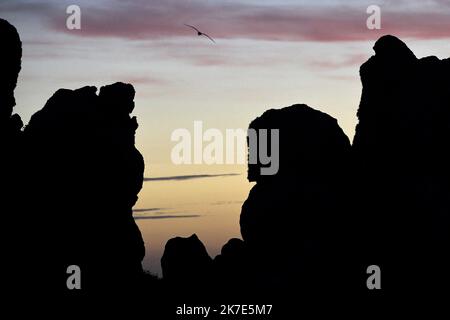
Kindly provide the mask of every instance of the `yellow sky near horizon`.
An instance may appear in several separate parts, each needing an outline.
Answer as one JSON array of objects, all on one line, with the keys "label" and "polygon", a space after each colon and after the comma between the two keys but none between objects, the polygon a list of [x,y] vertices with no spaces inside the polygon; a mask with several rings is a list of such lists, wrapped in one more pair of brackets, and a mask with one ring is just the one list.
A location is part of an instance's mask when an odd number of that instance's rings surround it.
[{"label": "yellow sky near horizon", "polygon": [[[241,169],[240,175],[196,179],[181,181],[153,181],[145,182],[135,208],[146,209],[158,209],[150,212],[152,216],[165,215],[176,216],[176,218],[152,219],[137,219],[136,221],[142,233],[146,246],[146,256],[143,263],[144,268],[161,275],[160,260],[165,244],[170,238],[178,236],[186,237],[196,233],[205,245],[209,253],[213,257],[219,253],[222,246],[231,238],[236,237],[240,238],[239,219],[241,205],[246,198],[250,189],[254,183],[249,183],[246,178],[246,168],[243,173]],[[179,218],[180,215],[195,216],[186,218]]]}]

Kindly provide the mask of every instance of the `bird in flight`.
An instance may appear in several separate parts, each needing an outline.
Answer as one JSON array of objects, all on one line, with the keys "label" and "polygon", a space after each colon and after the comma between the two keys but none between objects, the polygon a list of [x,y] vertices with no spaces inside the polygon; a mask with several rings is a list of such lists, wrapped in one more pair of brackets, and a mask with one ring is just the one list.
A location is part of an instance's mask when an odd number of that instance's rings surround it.
[{"label": "bird in flight", "polygon": [[207,34],[202,32],[195,27],[191,25],[185,24],[184,25],[193,29],[196,31],[198,36],[204,36],[211,40],[211,41],[215,43],[215,40],[212,38]]}]

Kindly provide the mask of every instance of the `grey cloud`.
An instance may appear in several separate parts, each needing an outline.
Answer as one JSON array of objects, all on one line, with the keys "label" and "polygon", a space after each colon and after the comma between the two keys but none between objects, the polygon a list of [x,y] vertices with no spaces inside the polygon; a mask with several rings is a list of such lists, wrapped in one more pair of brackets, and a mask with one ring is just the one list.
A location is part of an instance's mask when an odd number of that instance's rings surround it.
[{"label": "grey cloud", "polygon": [[174,215],[163,215],[145,216],[133,216],[134,220],[140,220],[165,219],[192,218],[197,218],[202,216],[197,214],[180,215],[176,214]]},{"label": "grey cloud", "polygon": [[196,179],[209,178],[222,177],[237,176],[241,174],[235,173],[228,173],[226,174],[207,174],[187,175],[172,176],[154,177],[150,177],[144,178],[144,181],[180,181]]}]

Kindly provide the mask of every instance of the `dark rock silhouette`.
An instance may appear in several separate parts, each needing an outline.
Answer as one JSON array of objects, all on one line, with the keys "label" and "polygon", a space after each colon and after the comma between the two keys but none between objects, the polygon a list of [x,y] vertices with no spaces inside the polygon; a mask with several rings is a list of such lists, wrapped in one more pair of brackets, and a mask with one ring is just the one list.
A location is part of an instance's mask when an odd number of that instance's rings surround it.
[{"label": "dark rock silhouette", "polygon": [[[278,110],[269,110],[250,124],[251,129],[280,129],[280,170],[275,176],[260,175],[261,164],[249,164],[248,179],[256,182],[242,208],[240,223],[243,240],[231,239],[213,263],[214,274],[221,288],[251,287],[255,293],[264,288],[280,289],[297,288],[297,293],[307,295],[332,293],[361,298],[394,297],[398,295],[414,295],[426,293],[440,294],[448,287],[448,279],[450,243],[450,154],[448,150],[450,143],[450,59],[439,60],[435,57],[417,58],[403,42],[390,35],[379,39],[374,47],[376,54],[360,67],[363,89],[358,115],[359,120],[352,148],[334,119],[302,104]],[[374,264],[382,269],[382,292],[371,291],[366,288],[367,267]]]},{"label": "dark rock silhouette", "polygon": [[[263,182],[267,180],[296,178],[308,175],[312,176],[319,175],[335,174],[346,162],[350,145],[349,140],[338,125],[336,120],[328,115],[302,104],[298,104],[283,109],[270,109],[250,123],[249,128],[257,130],[262,129],[280,129],[280,167],[276,175],[260,175],[261,164],[248,164],[248,181]],[[312,170],[303,170],[307,168]]]},{"label": "dark rock silhouette", "polygon": [[45,272],[62,287],[66,285],[58,276],[64,279],[67,266],[72,264],[79,265],[83,273],[83,284],[84,292],[106,291],[112,288],[118,290],[136,285],[142,273],[141,261],[145,252],[143,240],[132,216],[132,209],[143,182],[144,160],[134,145],[134,136],[137,125],[136,118],[129,115],[134,106],[134,89],[130,84],[116,83],[101,88],[98,96],[96,87],[86,87],[75,90],[60,89],[50,98],[42,109],[33,115],[24,132],[24,153],[27,182],[25,187],[29,202],[26,211],[31,213],[29,217],[38,232],[36,254],[46,263]]},{"label": "dark rock silhouette", "polygon": [[21,69],[22,44],[18,33],[14,26],[10,25],[7,21],[0,19],[0,40],[1,44],[0,55],[0,147],[1,151],[0,163],[0,167],[2,179],[2,192],[6,192],[4,206],[9,208],[8,203],[12,198],[16,192],[15,187],[15,183],[18,179],[14,165],[19,158],[18,153],[20,149],[18,145],[21,134],[21,129],[23,125],[22,121],[19,115],[13,114],[13,110],[15,103],[14,91],[16,87],[18,76]]},{"label": "dark rock silhouette", "polygon": [[198,238],[196,234],[194,234],[186,238],[178,237],[170,239],[166,244],[163,256],[162,255],[161,262],[162,270],[164,279],[170,284],[178,286],[188,283],[195,285],[205,282],[208,278],[211,272],[212,260],[203,244]]},{"label": "dark rock silhouette", "polygon": [[[160,301],[170,294],[179,298],[223,294],[263,296],[268,292],[283,299],[295,290],[296,296],[319,297],[331,292],[373,297],[365,286],[367,265],[381,266],[383,295],[443,293],[450,286],[450,203],[450,60],[433,57],[418,59],[403,42],[392,36],[383,36],[374,45],[375,55],[360,67],[363,89],[358,114],[359,121],[352,147],[335,118],[304,105],[269,110],[251,122],[250,129],[279,129],[280,168],[275,175],[263,176],[260,171],[262,163],[248,165],[248,180],[256,182],[242,208],[240,219],[242,239],[231,239],[213,261],[195,234],[188,238],[175,238],[168,241],[161,262],[165,281],[158,281],[144,275],[141,264],[145,251],[141,234],[131,214],[143,182],[144,160],[135,145],[136,118],[130,116],[134,108],[134,88],[131,84],[117,83],[97,89],[89,86],[75,90],[59,89],[42,109],[34,114],[25,129],[19,116],[12,113],[15,103],[14,92],[21,67],[21,42],[16,29],[0,18],[0,150],[1,189],[4,196],[1,205],[4,230],[2,237],[7,286],[21,292],[25,290],[56,295],[92,295],[100,296],[141,294],[148,298],[153,294]],[[82,291],[69,291],[66,286],[67,266],[79,265],[82,272]],[[30,279],[26,276],[30,268],[36,276]]]},{"label": "dark rock silhouette", "polygon": [[[342,213],[347,200],[344,195],[346,187],[345,180],[349,174],[347,165],[350,152],[350,142],[335,119],[326,114],[304,105],[294,105],[286,108],[269,110],[249,124],[251,129],[279,129],[279,149],[280,169],[275,175],[260,175],[261,164],[249,165],[248,176],[250,181],[257,181],[242,207],[240,222],[243,240],[231,239],[222,249],[222,253],[215,258],[211,269],[214,275],[214,280],[221,292],[233,292],[233,296],[247,292],[263,294],[298,288],[304,292],[321,291],[325,285],[330,285],[332,274],[327,270],[335,257],[341,253],[339,236],[342,231],[339,227],[346,218]],[[178,248],[173,254],[180,255],[192,265],[198,264],[204,266],[199,257],[189,255],[186,249]],[[186,276],[195,272],[190,267]]]},{"label": "dark rock silhouette", "polygon": [[[135,117],[129,117],[134,107],[134,88],[131,84],[117,83],[101,88],[98,96],[96,87],[86,87],[76,90],[60,89],[53,95],[42,109],[34,114],[25,130],[21,131],[23,125],[19,116],[12,113],[15,103],[14,92],[21,67],[21,41],[15,28],[4,20],[0,19],[0,40],[2,44],[0,52],[0,146],[2,153],[0,160],[2,199],[1,207],[2,224],[8,228],[2,234],[2,244],[7,278],[5,285],[9,292],[23,294],[24,290],[37,292],[44,297],[47,293],[57,298],[64,294],[77,295],[129,293],[143,288],[141,283],[153,282],[143,273],[141,262],[145,252],[143,240],[132,215],[132,209],[143,182],[144,160],[134,145],[135,132],[138,126]],[[81,269],[82,291],[69,291],[66,286],[67,268],[71,265],[78,265]],[[26,276],[32,269],[35,276],[32,280]]]},{"label": "dark rock silhouette", "polygon": [[375,55],[361,66],[360,72],[363,89],[358,114],[359,119],[352,149],[355,163],[355,198],[358,202],[357,211],[366,218],[361,223],[363,231],[359,236],[364,247],[360,252],[365,252],[364,265],[378,264],[383,272],[383,287],[388,292],[418,292],[442,290],[448,283],[446,273],[449,269],[450,235],[450,152],[450,59],[439,60],[435,57],[417,58],[402,41],[393,36],[383,36],[374,45]]},{"label": "dark rock silhouette", "polygon": [[266,111],[263,115],[251,122],[249,129],[280,129],[280,167],[278,173],[272,176],[260,176],[259,164],[249,166],[248,177],[250,181],[257,181],[242,207],[240,222],[242,236],[247,247],[252,253],[258,276],[271,286],[283,288],[297,282],[302,284],[303,288],[310,290],[312,286],[319,288],[321,282],[329,281],[323,268],[328,268],[326,261],[330,256],[338,234],[337,223],[343,219],[341,210],[345,200],[345,179],[348,174],[347,164],[351,144],[335,119],[326,114],[313,109],[305,105],[296,105],[282,109]]},{"label": "dark rock silhouette", "polygon": [[0,19],[0,40],[2,44],[0,51],[0,64],[1,68],[0,79],[0,129],[3,138],[6,133],[4,131],[11,133],[11,131],[17,133],[23,125],[18,115],[12,116],[13,108],[15,105],[14,90],[16,86],[19,73],[21,69],[21,62],[22,52],[21,41],[18,33],[14,26],[10,25],[6,20]]},{"label": "dark rock silhouette", "polygon": [[[252,269],[252,255],[244,241],[236,238],[232,238],[221,248],[221,253],[214,258],[213,272],[217,287],[220,287],[223,292],[227,293],[232,292],[239,288],[240,294],[251,293],[257,284],[251,283],[252,279],[249,277],[255,270]],[[247,283],[247,285],[243,287],[242,283]]]},{"label": "dark rock silhouette", "polygon": [[22,46],[20,38],[15,27],[0,18],[0,143],[0,180],[1,200],[0,204],[1,222],[4,227],[1,233],[2,267],[5,280],[3,284],[5,292],[13,293],[23,280],[19,278],[15,281],[14,274],[24,274],[25,268],[24,260],[21,259],[25,246],[18,235],[20,226],[24,226],[19,216],[14,214],[22,202],[20,190],[21,178],[20,154],[21,150],[20,144],[22,121],[19,115],[12,113],[15,103],[14,92],[21,67]]}]

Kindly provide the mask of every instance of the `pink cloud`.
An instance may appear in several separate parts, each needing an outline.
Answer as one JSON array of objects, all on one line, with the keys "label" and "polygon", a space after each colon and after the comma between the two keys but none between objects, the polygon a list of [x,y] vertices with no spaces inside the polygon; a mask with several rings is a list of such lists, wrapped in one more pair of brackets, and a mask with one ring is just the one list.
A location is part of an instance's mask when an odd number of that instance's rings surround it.
[{"label": "pink cloud", "polygon": [[222,2],[158,0],[148,1],[113,0],[106,3],[100,1],[88,3],[80,1],[82,12],[82,30],[76,32],[67,30],[65,24],[65,3],[43,1],[32,3],[21,1],[7,2],[0,4],[0,10],[5,13],[14,12],[40,15],[52,30],[83,37],[111,37],[127,39],[159,39],[177,37],[196,37],[195,32],[182,24],[187,23],[195,25],[217,39],[233,39],[237,38],[259,40],[290,41],[317,41],[324,42],[373,40],[382,35],[390,33],[404,38],[431,39],[450,38],[450,0],[434,0],[425,4],[421,0],[388,2],[381,6],[382,14],[382,29],[378,31],[366,29],[367,5],[340,6],[288,5],[281,6],[249,4],[245,2]]},{"label": "pink cloud", "polygon": [[[420,11],[400,10],[397,6],[395,11],[391,11],[389,6],[382,7],[382,29],[374,31],[366,28],[367,15],[364,6],[353,7],[333,6],[326,7],[300,6],[296,5],[279,7],[263,5],[202,3],[198,1],[180,2],[182,1],[121,1],[107,7],[92,7],[84,9],[82,15],[82,30],[71,34],[88,37],[113,37],[129,39],[158,39],[174,37],[196,37],[195,33],[182,24],[187,23],[195,25],[217,39],[234,39],[238,38],[258,40],[289,41],[316,41],[325,42],[373,40],[384,34],[391,33],[399,36],[420,39],[450,38],[450,10]],[[52,29],[62,32],[68,32],[60,15],[56,16],[51,15],[50,25]]]},{"label": "pink cloud", "polygon": [[[198,39],[194,31],[184,26],[184,22],[195,25],[216,39],[220,46],[223,39],[242,39],[272,41],[312,41],[317,42],[368,41],[373,42],[384,34],[393,34],[401,38],[430,39],[439,39],[450,38],[450,0],[434,0],[434,6],[428,6],[423,10],[416,9],[422,5],[421,0],[386,2],[382,7],[382,30],[368,30],[366,26],[366,5],[342,6],[286,5],[282,6],[249,4],[248,2],[222,2],[158,0],[147,1],[143,0],[116,0],[105,2],[100,1],[88,4],[80,1],[82,12],[82,30],[76,31],[67,30],[65,22],[66,17],[64,4],[46,1],[29,6],[19,0],[0,4],[0,10],[6,12],[23,12],[37,16],[53,31],[80,38],[113,38],[133,41],[133,46],[142,46],[142,52],[150,51],[165,58],[187,59],[195,65],[206,66],[235,65],[254,66],[281,63],[277,55],[272,56],[269,51],[259,54],[242,54],[234,52],[229,46],[222,46],[219,51],[208,39]],[[316,58],[306,62],[313,68],[337,68],[361,64],[367,57],[353,55],[348,57],[337,57],[333,60],[320,61]],[[147,79],[136,79],[141,83],[154,81]],[[187,49],[184,42],[191,39]],[[154,82],[155,86],[160,84],[159,80]]]}]

